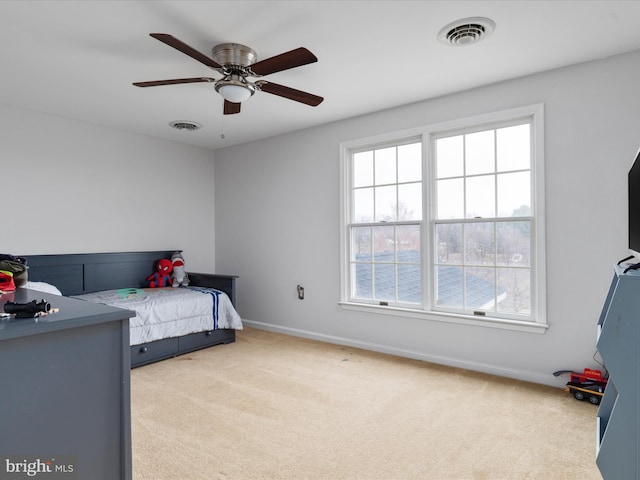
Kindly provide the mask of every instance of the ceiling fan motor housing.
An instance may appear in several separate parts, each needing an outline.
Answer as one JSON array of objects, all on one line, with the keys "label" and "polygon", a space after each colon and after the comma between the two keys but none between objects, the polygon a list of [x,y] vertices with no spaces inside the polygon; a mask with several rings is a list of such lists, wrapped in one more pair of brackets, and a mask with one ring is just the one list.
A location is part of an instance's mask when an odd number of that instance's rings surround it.
[{"label": "ceiling fan motor housing", "polygon": [[247,46],[235,43],[224,43],[215,46],[212,50],[212,57],[216,62],[225,67],[232,66],[237,66],[248,67],[257,61],[257,56],[254,50]]},{"label": "ceiling fan motor housing", "polygon": [[254,85],[248,82],[246,78],[249,72],[249,66],[256,62],[257,56],[254,50],[247,46],[235,43],[224,43],[215,46],[212,50],[212,58],[219,64],[223,66],[224,78],[216,82],[215,87],[216,91],[222,95],[227,100],[235,103],[239,103],[253,95],[256,89]]}]

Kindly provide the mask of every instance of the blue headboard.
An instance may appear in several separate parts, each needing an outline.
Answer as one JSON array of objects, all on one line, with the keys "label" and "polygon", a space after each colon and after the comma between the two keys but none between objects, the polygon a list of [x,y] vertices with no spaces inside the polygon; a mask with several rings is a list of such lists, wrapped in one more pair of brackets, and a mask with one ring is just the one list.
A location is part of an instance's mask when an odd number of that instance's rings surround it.
[{"label": "blue headboard", "polygon": [[164,251],[72,254],[46,255],[26,255],[29,281],[44,282],[54,285],[66,296],[120,288],[141,288],[147,286],[146,278],[155,272],[157,261],[163,258],[170,259],[172,254],[178,250]]}]

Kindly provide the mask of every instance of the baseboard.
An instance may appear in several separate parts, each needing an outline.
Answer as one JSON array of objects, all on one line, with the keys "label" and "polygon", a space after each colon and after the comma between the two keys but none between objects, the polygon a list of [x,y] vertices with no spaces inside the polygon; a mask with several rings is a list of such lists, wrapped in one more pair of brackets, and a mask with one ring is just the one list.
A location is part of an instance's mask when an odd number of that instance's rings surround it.
[{"label": "baseboard", "polygon": [[445,356],[413,351],[390,346],[342,337],[333,336],[315,332],[256,321],[243,319],[243,323],[248,327],[315,340],[388,354],[412,359],[474,371],[540,384],[556,387],[564,386],[564,381],[550,374],[544,374],[523,370],[511,369],[489,364],[468,361]]}]

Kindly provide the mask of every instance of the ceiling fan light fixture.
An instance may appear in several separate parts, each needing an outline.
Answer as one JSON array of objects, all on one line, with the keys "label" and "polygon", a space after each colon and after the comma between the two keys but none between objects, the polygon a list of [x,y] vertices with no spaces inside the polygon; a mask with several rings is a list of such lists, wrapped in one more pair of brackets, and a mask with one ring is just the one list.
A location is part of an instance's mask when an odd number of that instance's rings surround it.
[{"label": "ceiling fan light fixture", "polygon": [[237,75],[230,75],[216,82],[216,91],[226,100],[232,103],[241,103],[250,98],[255,93],[256,89],[252,84],[248,83],[241,77]]},{"label": "ceiling fan light fixture", "polygon": [[226,100],[233,103],[240,103],[246,100],[252,96],[254,92],[247,85],[243,85],[234,83],[223,83],[216,86],[216,89],[221,96]]}]

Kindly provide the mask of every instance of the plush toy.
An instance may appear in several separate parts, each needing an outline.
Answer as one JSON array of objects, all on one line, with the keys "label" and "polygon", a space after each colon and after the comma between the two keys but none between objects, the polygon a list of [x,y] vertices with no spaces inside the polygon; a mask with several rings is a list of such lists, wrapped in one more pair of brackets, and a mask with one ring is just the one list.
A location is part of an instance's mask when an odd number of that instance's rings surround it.
[{"label": "plush toy", "polygon": [[146,278],[149,282],[149,287],[153,288],[170,286],[172,281],[171,277],[171,273],[173,268],[171,260],[166,259],[162,259],[157,262],[157,271],[153,274]]},{"label": "plush toy", "polygon": [[0,293],[5,292],[14,291],[16,288],[13,276],[13,272],[8,271],[4,270],[0,270]]},{"label": "plush toy", "polygon": [[185,270],[183,255],[178,251],[172,255],[171,260],[173,268],[172,279],[172,286],[177,287],[182,285],[185,286],[189,285],[189,280],[188,275]]},{"label": "plush toy", "polygon": [[8,254],[0,254],[0,270],[7,271],[12,273],[13,281],[15,287],[22,287],[26,285],[28,280],[28,270],[26,257],[18,257]]}]

